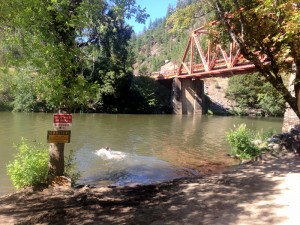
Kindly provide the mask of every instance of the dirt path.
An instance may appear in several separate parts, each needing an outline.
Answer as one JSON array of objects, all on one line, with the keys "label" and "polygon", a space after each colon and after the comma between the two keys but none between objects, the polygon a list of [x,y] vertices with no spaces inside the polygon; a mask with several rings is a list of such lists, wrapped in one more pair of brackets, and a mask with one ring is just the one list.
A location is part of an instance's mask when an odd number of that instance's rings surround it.
[{"label": "dirt path", "polygon": [[198,225],[202,224],[239,225],[274,225],[281,224],[298,225],[300,220],[300,158],[286,152],[281,158],[272,157],[264,161],[242,166],[242,167],[225,173],[208,175],[197,178],[182,179],[162,184],[136,187],[114,188],[83,188],[77,189],[49,188],[42,191],[35,191],[28,189],[9,195],[0,197],[0,224],[126,224],[177,225],[185,224]]}]

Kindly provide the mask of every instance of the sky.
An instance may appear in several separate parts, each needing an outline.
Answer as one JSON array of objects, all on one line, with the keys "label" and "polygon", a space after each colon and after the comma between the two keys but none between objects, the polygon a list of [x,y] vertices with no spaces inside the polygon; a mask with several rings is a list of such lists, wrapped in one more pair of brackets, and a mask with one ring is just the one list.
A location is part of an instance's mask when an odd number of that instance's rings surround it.
[{"label": "sky", "polygon": [[127,22],[131,25],[132,25],[134,30],[136,34],[138,34],[142,32],[145,26],[148,28],[148,26],[151,18],[152,22],[153,21],[157,18],[162,18],[166,16],[169,4],[175,7],[178,1],[179,0],[136,0],[137,5],[140,5],[142,9],[143,8],[146,8],[146,11],[150,16],[147,20],[145,24],[140,24],[134,21],[134,18],[131,19]]}]

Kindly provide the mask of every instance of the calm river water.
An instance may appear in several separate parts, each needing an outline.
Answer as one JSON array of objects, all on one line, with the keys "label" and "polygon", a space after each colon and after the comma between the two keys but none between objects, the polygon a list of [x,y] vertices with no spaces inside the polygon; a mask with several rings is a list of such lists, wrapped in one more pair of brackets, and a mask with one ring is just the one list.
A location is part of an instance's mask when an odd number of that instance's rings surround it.
[{"label": "calm river water", "polygon": [[[65,155],[69,154],[70,150],[74,150],[78,169],[82,175],[79,182],[89,183],[95,185],[105,185],[110,184],[123,185],[133,183],[148,183],[172,179],[176,177],[197,174],[194,169],[208,163],[232,165],[237,163],[225,155],[229,152],[229,146],[225,140],[225,132],[229,131],[236,124],[246,123],[249,128],[258,130],[271,128],[280,132],[282,124],[282,118],[258,118],[234,117],[171,115],[122,115],[100,114],[73,114],[71,143],[66,145]],[[47,149],[46,135],[48,130],[52,130],[53,114],[35,113],[30,114],[20,113],[0,112],[0,123],[1,127],[0,134],[0,195],[15,190],[6,174],[6,167],[18,150],[13,146],[20,142],[22,136],[31,142],[36,141],[44,143]],[[112,150],[111,157],[107,157],[97,150],[108,145]]]}]

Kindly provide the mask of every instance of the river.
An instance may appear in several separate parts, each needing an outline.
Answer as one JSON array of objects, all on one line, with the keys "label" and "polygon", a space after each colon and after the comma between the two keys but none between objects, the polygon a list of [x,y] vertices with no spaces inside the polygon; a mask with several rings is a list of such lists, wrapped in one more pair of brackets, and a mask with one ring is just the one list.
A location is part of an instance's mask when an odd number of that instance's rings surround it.
[{"label": "river", "polygon": [[[134,183],[144,184],[167,180],[182,176],[197,175],[200,167],[207,164],[224,165],[233,165],[237,162],[225,155],[230,151],[229,146],[225,139],[225,133],[238,124],[246,123],[249,128],[259,130],[273,129],[280,133],[282,124],[282,118],[264,118],[230,117],[191,115],[142,115],[98,114],[73,114],[73,123],[71,129],[71,143],[65,145],[65,155],[69,154],[70,150],[74,151],[78,169],[81,173],[80,183],[88,183],[94,185],[124,185]],[[12,160],[17,151],[14,145],[19,143],[22,136],[30,142],[36,141],[44,143],[47,149],[47,130],[53,130],[53,115],[44,113],[20,113],[0,112],[0,122],[1,126],[0,135],[0,195],[15,190],[6,174],[6,165]],[[109,145],[112,154],[116,158],[110,159],[104,157],[96,150]]]}]

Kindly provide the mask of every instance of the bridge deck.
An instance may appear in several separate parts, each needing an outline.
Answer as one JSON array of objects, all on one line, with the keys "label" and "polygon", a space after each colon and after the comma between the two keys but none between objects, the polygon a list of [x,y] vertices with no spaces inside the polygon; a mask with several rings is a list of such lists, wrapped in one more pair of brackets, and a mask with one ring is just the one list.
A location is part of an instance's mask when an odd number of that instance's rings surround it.
[{"label": "bridge deck", "polygon": [[178,69],[169,70],[166,70],[162,72],[158,72],[153,75],[153,77],[157,80],[165,79],[182,78],[198,78],[221,77],[229,77],[234,75],[241,74],[250,73],[256,71],[255,67],[253,64],[249,63],[246,63],[242,64],[238,64],[234,67],[230,68],[228,68],[225,66],[214,67],[214,69],[213,70],[205,71],[205,70],[201,64],[195,65],[194,69],[192,73],[187,72],[189,71],[183,70],[180,74]]}]

